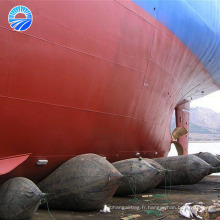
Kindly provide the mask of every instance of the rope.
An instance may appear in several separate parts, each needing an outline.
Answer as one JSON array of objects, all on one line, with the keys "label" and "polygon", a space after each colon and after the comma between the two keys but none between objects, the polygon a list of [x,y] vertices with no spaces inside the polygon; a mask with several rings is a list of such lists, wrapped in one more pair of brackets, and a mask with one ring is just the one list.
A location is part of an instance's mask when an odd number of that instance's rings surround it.
[{"label": "rope", "polygon": [[212,173],[216,173],[220,172],[220,167],[212,167]]},{"label": "rope", "polygon": [[[171,180],[171,172],[169,171],[167,172],[165,172],[165,180],[164,178],[165,182],[165,197],[166,197],[171,194],[171,185],[172,187]],[[169,192],[167,194],[167,186],[169,186]],[[167,176],[169,179],[169,185],[167,183]]]},{"label": "rope", "polygon": [[[159,201],[153,200],[147,200],[145,201],[152,203],[150,202],[165,203],[169,203],[173,202],[172,200],[168,199],[168,195],[170,195],[171,191],[171,185],[172,187],[171,178],[171,174],[170,172],[160,171],[165,173],[165,190],[164,195],[162,194],[157,194],[153,195],[153,198],[165,198],[166,200]],[[131,201],[135,201],[141,204],[137,197],[137,186],[136,182],[137,180],[137,176],[135,175],[133,176],[134,180],[134,185],[132,186],[130,179],[128,175],[124,173],[122,173],[127,181],[128,181],[129,186],[133,194],[134,198],[129,200]],[[152,214],[156,216],[161,216],[164,214],[161,211],[157,210],[145,210],[145,214],[149,215]],[[169,192],[167,192],[167,187],[169,187]],[[134,218],[130,219],[132,220]],[[169,184],[168,182],[169,180]]]},{"label": "rope", "polygon": [[163,198],[165,197],[161,194],[156,194],[152,197],[157,198]]},{"label": "rope", "polygon": [[46,195],[48,194],[44,193],[43,192],[44,197],[47,207],[48,212],[52,219],[55,220],[56,220],[51,213],[49,209],[49,206],[48,201]]},{"label": "rope", "polygon": [[137,191],[136,184],[136,175],[134,175],[135,180],[134,189],[133,188],[131,185],[131,183],[128,175],[124,173],[123,174],[124,176],[127,180],[130,188],[134,196],[135,197],[131,200],[136,201],[138,200],[137,196],[137,192],[136,194]]},{"label": "rope", "polygon": [[162,216],[162,212],[157,210],[148,210],[150,211],[146,211],[145,214],[150,215],[150,214],[154,214],[156,216]]},{"label": "rope", "polygon": [[[164,193],[166,198],[168,198],[168,194],[169,196],[171,193],[171,189],[172,191],[171,186],[172,186],[171,179],[171,172],[160,171],[160,172],[164,172],[165,174],[165,191]],[[135,174],[134,176],[134,185],[133,187],[131,183],[128,175],[124,173],[122,173],[125,178],[128,182],[130,188],[134,196],[133,201],[137,201],[138,200],[137,195],[136,180],[137,178]],[[157,194],[153,196],[155,197],[153,198],[164,198],[164,196],[159,194]],[[167,188],[169,185],[169,192],[167,192]],[[169,184],[168,185],[167,180],[169,180]]]}]

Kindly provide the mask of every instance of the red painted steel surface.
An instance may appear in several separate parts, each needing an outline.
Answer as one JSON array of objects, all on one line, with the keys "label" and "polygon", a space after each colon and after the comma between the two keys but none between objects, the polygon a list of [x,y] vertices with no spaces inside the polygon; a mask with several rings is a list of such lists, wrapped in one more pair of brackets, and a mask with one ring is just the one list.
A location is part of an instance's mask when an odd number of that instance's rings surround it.
[{"label": "red painted steel surface", "polygon": [[[199,61],[171,32],[132,2],[127,1],[53,1],[51,7],[51,1],[20,1],[19,4],[26,5],[33,13],[33,24],[26,32],[20,33],[12,30],[8,24],[7,17],[10,10],[17,5],[18,1],[0,1],[0,113],[0,156],[3,157],[30,152],[31,156],[21,165],[9,174],[1,176],[0,182],[14,176],[25,176],[35,181],[40,180],[69,158],[76,155],[91,152],[106,156],[108,160],[113,161],[133,157],[139,151],[143,157],[166,156],[171,142],[170,123],[173,110],[178,105],[189,100],[194,96],[200,96],[203,89],[207,93],[219,89],[211,79],[203,84],[204,78],[209,78],[209,74]],[[46,159],[50,162],[45,166],[36,166],[37,159]]]}]

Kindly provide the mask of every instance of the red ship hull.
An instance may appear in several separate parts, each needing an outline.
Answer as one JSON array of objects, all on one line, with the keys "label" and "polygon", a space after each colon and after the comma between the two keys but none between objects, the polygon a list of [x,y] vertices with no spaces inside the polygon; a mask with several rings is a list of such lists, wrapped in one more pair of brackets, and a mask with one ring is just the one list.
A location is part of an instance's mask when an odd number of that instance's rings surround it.
[{"label": "red ship hull", "polygon": [[[0,157],[5,157],[30,153],[28,158],[11,172],[1,176],[1,182],[15,176],[24,176],[36,181],[42,179],[66,160],[76,155],[92,152],[104,156],[111,161],[134,157],[138,151],[144,157],[166,156],[169,151],[171,141],[170,126],[171,117],[175,108],[181,104],[187,102],[194,96],[200,96],[202,91],[209,93],[219,88],[211,78],[203,83],[203,79],[210,76],[203,65],[190,51],[185,45],[164,26],[133,3],[128,1],[55,1],[51,7],[51,1],[18,1],[31,9],[33,16],[33,24],[26,32],[20,33],[12,30],[8,24],[7,17],[11,8],[17,5],[17,1],[1,1],[0,6],[0,112]],[[45,159],[49,161],[46,166],[36,166],[38,159]]]}]

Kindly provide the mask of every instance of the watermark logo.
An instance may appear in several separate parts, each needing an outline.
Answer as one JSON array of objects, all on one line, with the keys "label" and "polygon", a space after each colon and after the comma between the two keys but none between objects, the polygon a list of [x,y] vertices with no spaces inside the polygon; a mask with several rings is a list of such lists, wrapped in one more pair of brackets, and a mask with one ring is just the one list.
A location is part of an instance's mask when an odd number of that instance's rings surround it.
[{"label": "watermark logo", "polygon": [[28,29],[31,25],[33,20],[33,17],[31,12],[27,7],[19,5],[13,8],[12,9],[9,13],[8,17],[8,21],[10,25],[14,30],[19,31],[24,31]]}]

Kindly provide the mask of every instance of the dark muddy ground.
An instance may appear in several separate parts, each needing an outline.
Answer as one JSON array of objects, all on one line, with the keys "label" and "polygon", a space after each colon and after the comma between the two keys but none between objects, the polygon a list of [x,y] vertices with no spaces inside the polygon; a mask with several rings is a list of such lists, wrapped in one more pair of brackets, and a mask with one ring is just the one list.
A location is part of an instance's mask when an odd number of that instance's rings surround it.
[{"label": "dark muddy ground", "polygon": [[[188,202],[202,202],[206,205],[212,205],[212,200],[220,200],[220,176],[208,176],[199,183],[194,185],[177,186],[173,186],[169,187],[165,190],[164,188],[156,189],[150,191],[146,193],[137,195],[137,199],[134,199],[134,196],[122,197],[115,197],[110,200],[107,205],[111,207],[111,213],[87,212],[72,212],[49,210],[53,217],[51,217],[47,210],[39,209],[36,213],[32,220],[50,220],[54,219],[59,220],[88,220],[92,219],[99,220],[115,220],[132,215],[140,214],[140,217],[136,218],[137,220],[148,219],[156,220],[165,219],[165,220],[172,219],[187,219],[180,216],[178,209],[184,204]],[[210,215],[210,219],[215,219],[220,215],[220,211]],[[144,195],[150,195],[153,197],[141,197]],[[163,211],[164,207],[167,210]]]}]

